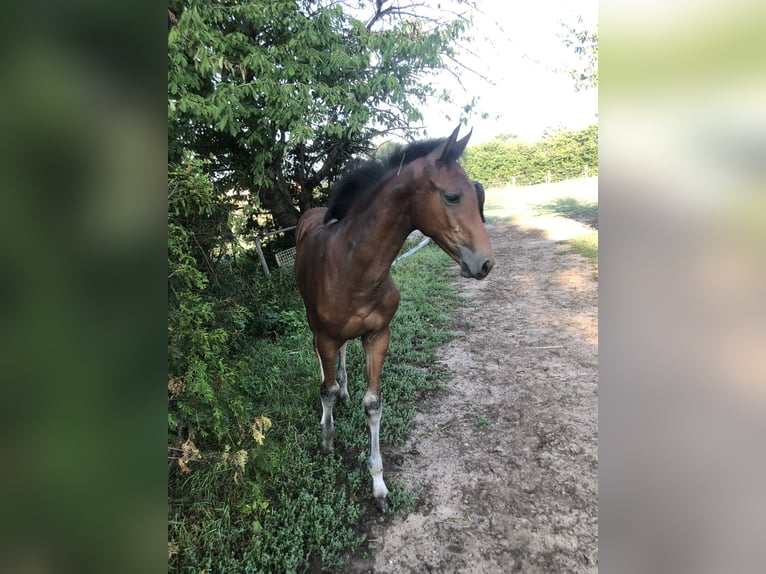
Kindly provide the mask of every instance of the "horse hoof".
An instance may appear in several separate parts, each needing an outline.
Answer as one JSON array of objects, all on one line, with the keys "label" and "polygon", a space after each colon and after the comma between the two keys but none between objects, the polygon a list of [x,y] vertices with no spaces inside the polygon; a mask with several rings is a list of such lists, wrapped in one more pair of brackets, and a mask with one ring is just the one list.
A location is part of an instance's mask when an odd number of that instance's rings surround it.
[{"label": "horse hoof", "polygon": [[388,506],[386,498],[377,498],[376,500],[375,498],[376,504],[378,509],[381,514],[386,514],[388,511]]},{"label": "horse hoof", "polygon": [[334,447],[332,446],[327,447],[323,445],[323,446],[320,447],[320,452],[322,455],[326,455],[330,454],[334,452]]}]

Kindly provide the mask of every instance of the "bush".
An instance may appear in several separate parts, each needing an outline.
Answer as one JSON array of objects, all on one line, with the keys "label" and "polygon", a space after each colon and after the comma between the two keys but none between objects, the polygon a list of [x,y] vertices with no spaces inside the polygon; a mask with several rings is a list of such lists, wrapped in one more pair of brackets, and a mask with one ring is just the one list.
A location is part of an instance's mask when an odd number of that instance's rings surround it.
[{"label": "bush", "polygon": [[523,186],[545,183],[550,170],[552,182],[582,177],[587,165],[589,175],[598,175],[598,128],[596,124],[585,129],[578,132],[561,130],[548,134],[539,142],[528,144],[511,137],[504,137],[468,148],[462,160],[463,166],[471,178],[490,186],[510,185],[515,177],[516,185]]}]

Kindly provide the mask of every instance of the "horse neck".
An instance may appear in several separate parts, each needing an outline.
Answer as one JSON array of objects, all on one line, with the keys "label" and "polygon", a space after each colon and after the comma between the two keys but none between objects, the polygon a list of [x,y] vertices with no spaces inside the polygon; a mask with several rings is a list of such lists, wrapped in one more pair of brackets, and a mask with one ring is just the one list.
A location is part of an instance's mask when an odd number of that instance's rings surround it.
[{"label": "horse neck", "polygon": [[410,216],[411,199],[413,194],[412,183],[400,175],[395,175],[383,182],[382,187],[374,192],[371,202],[357,213],[351,214],[346,223],[345,233],[348,244],[355,246],[350,256],[359,260],[358,265],[363,265],[372,272],[387,274],[391,264],[398,254],[408,236],[414,228]]}]

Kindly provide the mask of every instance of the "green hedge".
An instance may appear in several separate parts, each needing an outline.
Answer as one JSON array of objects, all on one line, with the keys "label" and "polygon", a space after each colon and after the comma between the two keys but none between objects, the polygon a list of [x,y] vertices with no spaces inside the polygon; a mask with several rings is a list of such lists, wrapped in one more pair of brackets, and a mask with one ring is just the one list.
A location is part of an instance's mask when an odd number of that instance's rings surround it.
[{"label": "green hedge", "polygon": [[490,186],[506,185],[512,183],[515,177],[515,184],[520,186],[537,184],[547,182],[547,172],[551,171],[551,181],[560,181],[582,177],[587,166],[589,176],[598,175],[598,126],[594,124],[583,130],[576,132],[561,130],[546,135],[541,141],[533,143],[525,143],[513,137],[503,137],[468,148],[461,162],[470,177]]}]

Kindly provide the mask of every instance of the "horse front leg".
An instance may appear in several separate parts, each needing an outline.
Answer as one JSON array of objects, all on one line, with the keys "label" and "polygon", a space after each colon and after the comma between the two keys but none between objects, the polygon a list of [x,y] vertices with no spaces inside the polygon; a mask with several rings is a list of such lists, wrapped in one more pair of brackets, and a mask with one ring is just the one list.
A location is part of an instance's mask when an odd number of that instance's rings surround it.
[{"label": "horse front leg", "polygon": [[330,454],[334,449],[333,442],[334,434],[333,407],[342,388],[335,379],[335,361],[338,350],[338,345],[330,339],[323,338],[315,335],[314,346],[319,360],[322,373],[322,383],[320,393],[322,408],[322,416],[321,421],[322,435],[321,454]]},{"label": "horse front leg", "polygon": [[366,371],[368,387],[363,399],[364,408],[369,431],[369,450],[368,467],[372,480],[373,496],[381,512],[387,512],[387,503],[386,499],[388,491],[383,478],[383,465],[379,442],[379,434],[382,410],[381,379],[382,364],[388,349],[390,340],[390,331],[388,327],[381,330],[364,336],[362,341],[365,352]]}]

